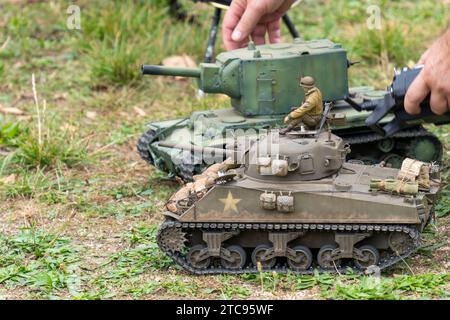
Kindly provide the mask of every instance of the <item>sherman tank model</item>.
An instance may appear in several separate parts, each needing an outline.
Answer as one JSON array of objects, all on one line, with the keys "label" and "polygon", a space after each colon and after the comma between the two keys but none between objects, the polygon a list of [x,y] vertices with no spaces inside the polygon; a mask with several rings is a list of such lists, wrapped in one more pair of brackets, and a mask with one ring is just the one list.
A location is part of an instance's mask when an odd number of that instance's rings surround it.
[{"label": "sherman tank model", "polygon": [[[303,90],[298,85],[301,76],[313,76],[322,93],[325,102],[333,102],[334,106],[330,114],[330,125],[333,132],[343,138],[344,142],[350,144],[352,152],[346,156],[348,160],[355,159],[360,160],[367,164],[374,164],[384,161],[388,167],[399,168],[404,158],[408,157],[427,162],[440,161],[442,156],[442,145],[436,137],[421,126],[424,122],[441,124],[450,122],[450,116],[431,116],[404,120],[398,131],[388,137],[371,130],[366,121],[374,110],[375,102],[382,100],[390,91],[378,91],[368,87],[348,88],[348,69],[352,64],[348,61],[346,52],[341,46],[326,39],[307,41],[297,38],[291,43],[274,44],[255,46],[252,42],[245,48],[222,53],[217,56],[215,63],[202,63],[199,69],[170,68],[152,65],[142,65],[142,74],[151,75],[180,76],[197,78],[201,90],[206,93],[224,94],[230,97],[232,108],[219,110],[199,111],[193,112],[189,118],[149,123],[149,129],[139,138],[137,146],[141,157],[155,167],[174,176],[179,176],[187,181],[192,180],[192,176],[199,173],[211,163],[211,159],[192,156],[191,151],[184,148],[188,146],[197,150],[212,148],[225,149],[232,144],[236,136],[244,135],[256,140],[262,131],[280,126],[285,115],[300,104],[304,96]],[[395,113],[390,113],[376,121],[378,125],[386,124],[394,119]],[[185,146],[175,149],[174,144]]]},{"label": "sherman tank model", "polygon": [[276,129],[260,135],[257,141],[236,144],[235,148],[209,150],[228,156],[226,161],[209,166],[201,175],[194,176],[194,182],[187,184],[172,196],[166,205],[165,220],[160,227],[157,238],[160,249],[189,272],[196,274],[249,273],[267,270],[282,272],[311,273],[315,269],[332,272],[352,268],[359,272],[373,266],[382,269],[392,265],[410,255],[420,245],[420,234],[433,215],[433,208],[440,185],[438,170],[436,166],[408,158],[403,161],[401,169],[387,168],[380,165],[365,165],[358,161],[344,161],[350,149],[343,139],[327,131],[292,131],[281,137]]}]

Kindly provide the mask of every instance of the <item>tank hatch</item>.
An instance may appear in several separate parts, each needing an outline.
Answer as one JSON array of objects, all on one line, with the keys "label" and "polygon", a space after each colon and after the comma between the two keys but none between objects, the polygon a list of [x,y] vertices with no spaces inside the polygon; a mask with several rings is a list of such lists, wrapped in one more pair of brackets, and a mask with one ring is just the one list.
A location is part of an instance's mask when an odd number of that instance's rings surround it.
[{"label": "tank hatch", "polygon": [[285,136],[281,136],[276,132],[271,134],[255,143],[250,149],[246,161],[246,175],[260,180],[279,181],[303,181],[323,179],[337,173],[342,166],[349,148],[341,138],[328,132],[323,132],[319,134],[314,131],[300,132],[292,132]]}]

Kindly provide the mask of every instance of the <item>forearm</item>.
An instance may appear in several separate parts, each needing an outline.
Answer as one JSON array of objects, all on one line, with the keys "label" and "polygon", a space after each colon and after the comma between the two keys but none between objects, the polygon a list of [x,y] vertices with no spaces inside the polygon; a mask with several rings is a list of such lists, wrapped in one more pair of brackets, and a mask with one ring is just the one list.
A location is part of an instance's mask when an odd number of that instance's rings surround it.
[{"label": "forearm", "polygon": [[291,119],[297,119],[301,117],[306,113],[312,110],[313,106],[308,104],[303,104],[302,106],[295,110],[291,112],[288,116]]}]

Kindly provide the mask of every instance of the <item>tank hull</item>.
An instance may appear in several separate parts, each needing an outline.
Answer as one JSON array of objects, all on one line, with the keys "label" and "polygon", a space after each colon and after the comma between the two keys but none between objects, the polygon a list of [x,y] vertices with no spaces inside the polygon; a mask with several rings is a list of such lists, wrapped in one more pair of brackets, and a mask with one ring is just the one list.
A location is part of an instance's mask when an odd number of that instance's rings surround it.
[{"label": "tank hull", "polygon": [[[397,176],[399,170],[394,169],[346,163],[340,174],[330,178],[315,181],[287,182],[260,180],[246,176],[241,179],[222,185],[217,185],[212,188],[193,206],[187,210],[177,219],[182,222],[249,223],[256,221],[263,223],[308,223],[357,224],[361,223],[420,225],[428,220],[431,211],[425,196],[418,196],[412,201],[400,195],[385,193],[370,193],[369,186],[371,179],[387,179]],[[259,205],[261,194],[289,194],[294,199],[291,212],[281,212],[276,208],[269,210]]]}]

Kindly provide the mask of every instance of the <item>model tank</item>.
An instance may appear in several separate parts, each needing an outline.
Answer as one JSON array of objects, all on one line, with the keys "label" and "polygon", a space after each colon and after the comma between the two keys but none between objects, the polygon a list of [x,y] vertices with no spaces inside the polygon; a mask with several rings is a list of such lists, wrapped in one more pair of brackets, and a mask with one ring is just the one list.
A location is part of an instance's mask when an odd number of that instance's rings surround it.
[{"label": "model tank", "polygon": [[[245,135],[253,138],[258,137],[260,131],[280,126],[283,117],[302,102],[304,93],[298,84],[301,77],[307,75],[314,77],[323,94],[324,101],[334,102],[330,123],[333,132],[342,137],[345,143],[351,144],[352,152],[347,155],[347,159],[357,159],[367,164],[373,164],[384,161],[387,166],[399,168],[404,158],[408,157],[428,162],[441,160],[442,154],[442,146],[438,139],[422,127],[423,120],[409,121],[403,129],[390,137],[384,137],[370,130],[365,122],[371,112],[361,110],[361,105],[383,97],[387,91],[377,91],[368,87],[348,88],[348,70],[350,64],[346,52],[341,46],[328,40],[318,40],[306,41],[296,38],[293,43],[287,43],[256,46],[252,43],[245,48],[222,53],[217,56],[215,63],[202,63],[199,69],[170,68],[151,65],[142,67],[143,74],[192,77],[197,78],[201,90],[206,93],[221,93],[230,97],[232,108],[226,109],[193,112],[189,118],[149,123],[149,129],[138,140],[138,150],[142,158],[157,168],[174,176],[179,176],[188,181],[196,174],[201,172],[211,162],[192,157],[191,153],[171,146],[176,143],[198,149],[207,148],[217,148],[224,149],[233,142],[236,136]],[[428,117],[427,122],[448,123],[449,117]],[[389,122],[394,117],[391,115],[384,118],[380,124]]]},{"label": "model tank", "polygon": [[344,161],[350,150],[344,140],[328,131],[293,131],[281,137],[277,131],[269,131],[252,143],[238,143],[233,149],[217,149],[217,153],[226,153],[228,160],[212,165],[173,195],[166,205],[165,219],[160,228],[157,238],[159,247],[177,263],[190,272],[197,274],[236,273],[265,271],[311,273],[315,269],[340,272],[349,267],[359,271],[373,266],[383,269],[407,257],[419,247],[421,232],[432,216],[433,209],[440,183],[436,167],[413,159],[404,159],[401,170],[377,165],[370,165]]}]

